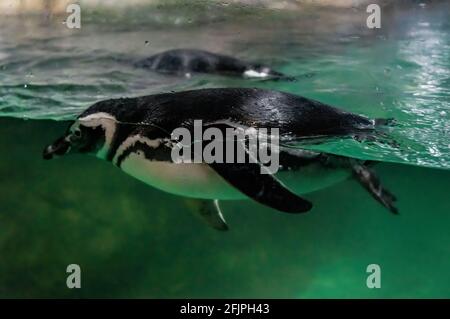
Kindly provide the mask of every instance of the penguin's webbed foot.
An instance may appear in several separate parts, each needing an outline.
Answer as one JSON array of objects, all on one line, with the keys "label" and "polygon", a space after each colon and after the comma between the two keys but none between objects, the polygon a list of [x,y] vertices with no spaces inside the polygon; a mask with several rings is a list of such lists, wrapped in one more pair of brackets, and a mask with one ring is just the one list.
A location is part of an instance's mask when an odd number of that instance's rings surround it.
[{"label": "penguin's webbed foot", "polygon": [[218,200],[196,199],[189,199],[188,201],[191,207],[193,207],[195,213],[205,222],[211,227],[217,230],[222,231],[226,231],[229,229],[227,224],[223,216]]},{"label": "penguin's webbed foot", "polygon": [[394,206],[394,202],[398,199],[389,191],[383,187],[379,179],[373,171],[366,166],[362,164],[358,163],[353,163],[352,168],[354,175],[363,187],[364,186],[375,199],[388,209],[394,214],[398,214],[398,209]]}]

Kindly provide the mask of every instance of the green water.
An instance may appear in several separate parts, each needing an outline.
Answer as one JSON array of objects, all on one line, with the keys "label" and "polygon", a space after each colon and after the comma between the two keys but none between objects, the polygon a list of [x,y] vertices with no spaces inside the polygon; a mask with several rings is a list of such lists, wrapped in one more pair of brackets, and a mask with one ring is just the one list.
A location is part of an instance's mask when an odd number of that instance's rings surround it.
[{"label": "green water", "polygon": [[[99,11],[85,12],[81,30],[69,30],[62,23],[63,17],[43,17],[2,18],[0,22],[0,218],[0,297],[287,297],[291,298],[354,297],[450,297],[450,208],[448,193],[450,186],[450,5],[443,1],[422,6],[417,3],[385,8],[382,14],[382,28],[376,31],[365,28],[366,9],[288,11],[255,9],[230,5],[160,6],[120,13]],[[383,182],[399,199],[400,216],[390,215],[354,181],[350,180],[305,196],[316,205],[309,214],[294,216],[280,213],[250,201],[223,202],[223,210],[231,229],[228,233],[215,232],[193,217],[188,200],[155,190],[124,174],[109,164],[90,157],[76,155],[57,161],[41,160],[42,147],[66,129],[62,120],[71,119],[95,101],[113,97],[132,96],[197,88],[243,86],[270,88],[295,93],[372,117],[393,117],[399,123],[388,132],[400,145],[395,147],[380,143],[361,143],[348,140],[334,140],[316,147],[328,152],[382,161],[376,168]],[[290,75],[299,77],[297,82],[269,82],[225,78],[217,76],[195,76],[189,79],[157,75],[132,67],[127,61],[174,47],[191,47],[232,54],[245,59],[262,61]],[[65,285],[67,264],[78,263],[82,269],[82,289],[69,290]],[[382,268],[382,289],[366,288],[366,266],[375,263]]]}]

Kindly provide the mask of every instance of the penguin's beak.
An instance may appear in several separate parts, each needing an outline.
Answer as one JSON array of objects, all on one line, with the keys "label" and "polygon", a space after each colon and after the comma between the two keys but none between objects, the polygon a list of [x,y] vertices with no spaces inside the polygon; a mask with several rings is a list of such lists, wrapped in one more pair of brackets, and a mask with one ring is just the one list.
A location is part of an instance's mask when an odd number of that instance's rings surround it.
[{"label": "penguin's beak", "polygon": [[47,160],[52,159],[55,155],[60,156],[64,155],[65,154],[70,150],[71,144],[66,137],[61,137],[52,144],[49,145],[44,149],[43,154],[43,158]]}]

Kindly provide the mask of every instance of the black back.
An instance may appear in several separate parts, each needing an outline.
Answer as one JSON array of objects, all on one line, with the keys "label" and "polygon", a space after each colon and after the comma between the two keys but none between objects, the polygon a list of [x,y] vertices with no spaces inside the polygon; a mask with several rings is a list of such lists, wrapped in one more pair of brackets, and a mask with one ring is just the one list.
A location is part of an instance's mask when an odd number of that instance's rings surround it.
[{"label": "black back", "polygon": [[299,138],[321,136],[333,136],[351,134],[374,129],[374,121],[362,116],[344,111],[317,101],[287,93],[269,90],[245,88],[212,88],[172,93],[168,93],[132,98],[114,99],[98,102],[85,111],[80,117],[97,112],[106,112],[115,116],[119,122],[138,124],[143,123],[150,124],[160,128],[166,132],[172,132],[175,128],[183,126],[190,128],[195,120],[202,120],[204,124],[220,121],[258,128],[279,128],[281,136]]},{"label": "black back", "polygon": [[[201,50],[189,49],[175,49],[156,54],[150,57],[140,60],[134,64],[138,67],[147,68],[155,71],[174,74],[179,73],[195,72],[200,73],[214,73],[236,75],[242,75],[247,69],[252,68],[259,70],[262,66],[258,64],[249,63],[230,56],[223,55]],[[271,72],[272,75],[282,75],[281,73]]]}]

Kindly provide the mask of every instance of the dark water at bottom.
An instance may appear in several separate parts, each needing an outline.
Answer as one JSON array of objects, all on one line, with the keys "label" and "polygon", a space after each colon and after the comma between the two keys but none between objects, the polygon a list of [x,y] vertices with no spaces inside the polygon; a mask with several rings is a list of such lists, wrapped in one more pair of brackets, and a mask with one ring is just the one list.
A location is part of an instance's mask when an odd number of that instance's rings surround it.
[{"label": "dark water at bottom", "polygon": [[[224,234],[210,229],[192,215],[188,200],[155,190],[124,174],[109,164],[90,157],[73,155],[57,161],[43,161],[41,155],[43,146],[64,130],[64,124],[52,121],[37,121],[0,118],[0,195],[0,297],[231,297],[316,298],[339,297],[450,297],[450,232],[450,204],[447,199],[450,186],[450,171],[429,169],[397,164],[379,164],[377,169],[384,183],[399,197],[400,216],[391,215],[377,203],[354,181],[350,180],[305,196],[316,205],[309,214],[299,215],[282,214],[250,201],[224,202],[223,211],[232,230]],[[69,290],[66,286],[66,266],[73,263],[80,264],[82,271],[82,289]],[[379,263],[382,273],[382,289],[367,289],[366,284],[366,266]]]}]

